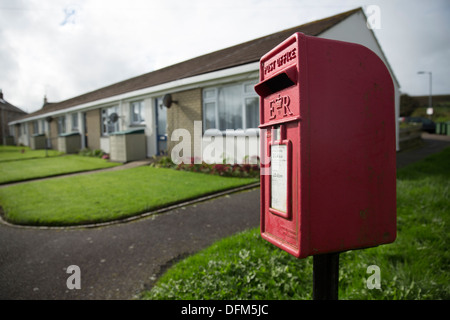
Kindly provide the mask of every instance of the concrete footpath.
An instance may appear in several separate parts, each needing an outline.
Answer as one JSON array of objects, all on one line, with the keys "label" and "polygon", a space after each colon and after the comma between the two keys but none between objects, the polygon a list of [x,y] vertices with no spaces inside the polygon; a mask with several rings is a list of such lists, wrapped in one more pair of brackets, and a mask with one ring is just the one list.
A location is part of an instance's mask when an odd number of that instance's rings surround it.
[{"label": "concrete footpath", "polygon": [[401,151],[397,153],[397,168],[401,168],[411,163],[419,161],[432,154],[437,153],[450,146],[450,136],[444,135],[438,135],[426,133],[422,133],[423,145],[410,150]]},{"label": "concrete footpath", "polygon": [[[0,299],[131,299],[142,290],[150,288],[161,274],[175,262],[208,246],[222,238],[259,225],[259,187],[195,203],[188,204],[163,213],[127,222],[91,228],[37,228],[23,227],[0,224]],[[450,138],[432,135],[423,135],[424,143],[422,147],[411,150],[399,152],[397,156],[397,166],[402,167],[450,146]],[[81,280],[81,289],[68,289],[66,284],[69,275],[66,271],[70,265],[76,265],[80,268]]]},{"label": "concrete footpath", "polygon": [[[150,287],[161,273],[174,262],[211,245],[215,241],[240,231],[257,226],[259,222],[259,189],[254,189],[179,208],[160,214],[129,222],[93,228],[28,228],[0,225],[0,299],[129,299],[142,290]],[[66,285],[67,277],[66,268],[71,265],[79,266],[81,273],[81,290],[69,290]]]}]

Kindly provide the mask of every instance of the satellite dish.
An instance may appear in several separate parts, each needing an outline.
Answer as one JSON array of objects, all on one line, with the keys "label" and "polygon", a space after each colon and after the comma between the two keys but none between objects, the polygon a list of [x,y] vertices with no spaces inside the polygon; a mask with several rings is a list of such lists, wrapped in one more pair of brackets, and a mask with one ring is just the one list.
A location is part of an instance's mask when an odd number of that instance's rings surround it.
[{"label": "satellite dish", "polygon": [[119,117],[117,113],[114,113],[110,114],[109,118],[110,122],[114,123],[117,122],[118,118],[119,120]]},{"label": "satellite dish", "polygon": [[177,103],[177,101],[172,100],[172,98],[171,94],[165,94],[163,97],[163,105],[168,108],[170,108],[172,104],[173,103]]}]

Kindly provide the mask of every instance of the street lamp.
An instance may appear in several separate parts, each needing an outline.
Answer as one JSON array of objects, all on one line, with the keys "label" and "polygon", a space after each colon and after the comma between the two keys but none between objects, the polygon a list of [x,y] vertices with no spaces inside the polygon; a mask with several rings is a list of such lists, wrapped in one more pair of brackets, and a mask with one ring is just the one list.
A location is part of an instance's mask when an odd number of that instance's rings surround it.
[{"label": "street lamp", "polygon": [[432,113],[433,115],[432,100],[432,72],[430,71],[419,71],[418,74],[429,74],[429,107],[427,111],[427,114],[429,114],[431,118]]}]

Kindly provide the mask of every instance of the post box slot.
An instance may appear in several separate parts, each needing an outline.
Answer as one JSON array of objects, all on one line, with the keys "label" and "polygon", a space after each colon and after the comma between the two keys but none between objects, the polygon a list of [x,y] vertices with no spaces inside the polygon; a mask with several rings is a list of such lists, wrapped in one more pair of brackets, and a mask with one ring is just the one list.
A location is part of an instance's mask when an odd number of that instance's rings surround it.
[{"label": "post box slot", "polygon": [[259,83],[255,86],[255,90],[259,95],[264,97],[296,84],[297,80],[296,73],[297,75],[296,69],[296,65],[290,67],[276,75],[263,81]]}]

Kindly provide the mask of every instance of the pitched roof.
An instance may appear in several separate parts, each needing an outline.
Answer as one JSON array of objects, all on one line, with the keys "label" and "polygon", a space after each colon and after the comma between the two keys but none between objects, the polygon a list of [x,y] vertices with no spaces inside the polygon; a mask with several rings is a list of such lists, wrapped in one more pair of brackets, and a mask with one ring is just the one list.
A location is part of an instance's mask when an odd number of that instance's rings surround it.
[{"label": "pitched roof", "polygon": [[3,94],[1,90],[0,91],[0,106],[1,106],[3,110],[17,113],[26,114],[27,114],[26,112],[4,100]]},{"label": "pitched roof", "polygon": [[201,56],[154,71],[116,83],[82,95],[63,101],[47,105],[43,108],[25,117],[26,118],[64,109],[86,103],[153,86],[185,78],[242,65],[258,61],[262,56],[291,35],[296,32],[301,32],[307,35],[317,36],[358,11],[362,11],[361,7],[343,13],[288,29],[266,36]]}]

